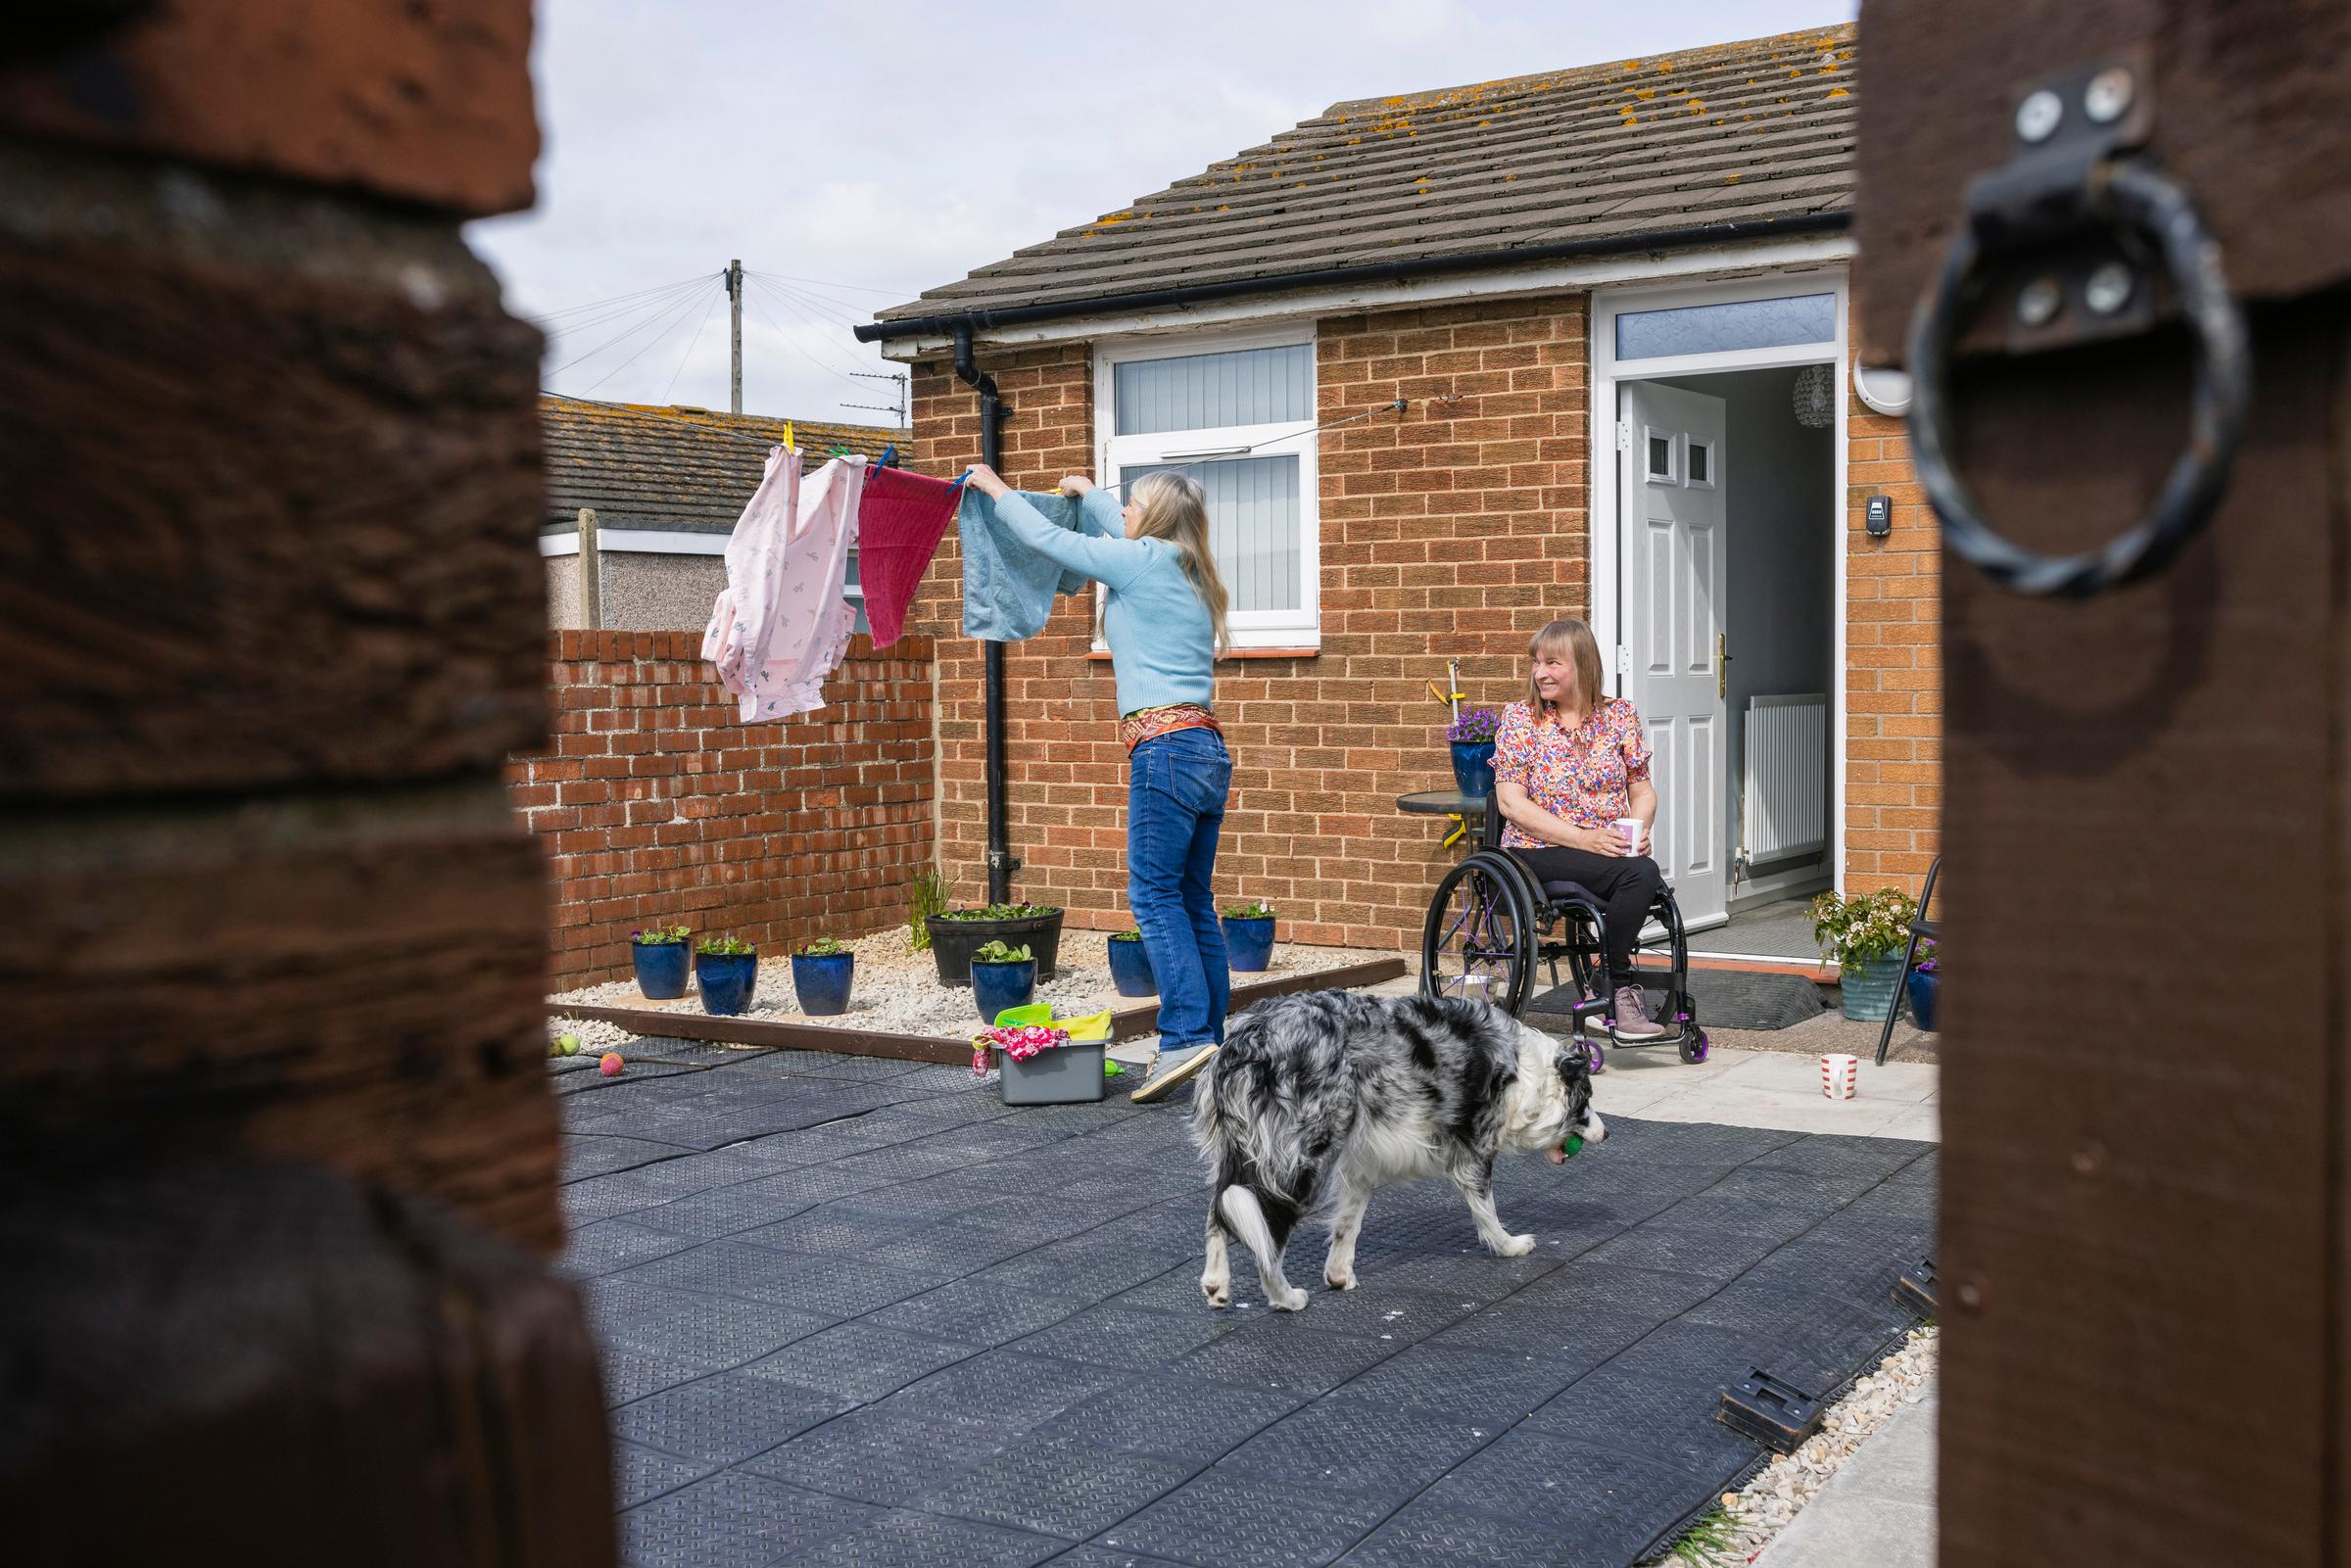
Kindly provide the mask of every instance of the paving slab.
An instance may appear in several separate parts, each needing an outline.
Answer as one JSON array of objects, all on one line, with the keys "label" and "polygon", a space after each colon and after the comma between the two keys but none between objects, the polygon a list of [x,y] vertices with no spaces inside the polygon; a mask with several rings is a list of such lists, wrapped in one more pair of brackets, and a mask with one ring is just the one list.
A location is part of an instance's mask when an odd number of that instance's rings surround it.
[{"label": "paving slab", "polygon": [[1898,1406],[1880,1429],[1849,1457],[1756,1559],[1760,1568],[1842,1568],[1864,1563],[1873,1568],[1932,1568],[1936,1561],[1936,1401],[1932,1385],[1918,1403]]},{"label": "paving slab", "polygon": [[[603,1349],[626,1560],[639,1564],[1077,1564],[1632,1563],[1761,1455],[1712,1420],[1722,1386],[1765,1364],[1828,1386],[1870,1363],[1906,1321],[1887,1294],[1898,1270],[1932,1248],[1933,1143],[1889,1137],[1890,1127],[1933,1128],[1932,1068],[1876,1080],[1858,1108],[1803,1098],[1804,1060],[1726,1051],[1698,1068],[1625,1052],[1601,1082],[1612,1135],[1563,1167],[1512,1160],[1496,1172],[1501,1212],[1538,1246],[1519,1259],[1487,1255],[1448,1183],[1387,1188],[1372,1202],[1350,1294],[1320,1289],[1322,1233],[1301,1233],[1288,1271],[1315,1292],[1305,1313],[1271,1313],[1242,1258],[1229,1309],[1212,1312],[1197,1292],[1205,1185],[1187,1139],[1187,1102],[1013,1109],[966,1074],[794,1053],[697,1050],[576,1096],[564,1197],[574,1233],[561,1264],[579,1283]],[[1899,1497],[1858,1511],[1898,1524]]]}]

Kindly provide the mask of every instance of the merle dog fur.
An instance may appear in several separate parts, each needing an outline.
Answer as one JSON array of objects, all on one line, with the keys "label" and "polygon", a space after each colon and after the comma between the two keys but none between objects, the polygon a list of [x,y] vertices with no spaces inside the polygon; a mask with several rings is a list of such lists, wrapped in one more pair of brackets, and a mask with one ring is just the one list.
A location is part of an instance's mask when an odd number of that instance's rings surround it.
[{"label": "merle dog fur", "polygon": [[1202,1290],[1213,1307],[1229,1301],[1229,1241],[1238,1238],[1254,1255],[1270,1306],[1289,1311],[1308,1303],[1282,1276],[1281,1251],[1301,1219],[1326,1215],[1332,1232],[1325,1278],[1334,1289],[1354,1288],[1354,1244],[1372,1189],[1391,1182],[1443,1173],[1456,1183],[1488,1248],[1511,1257],[1532,1249],[1533,1237],[1511,1235],[1494,1212],[1492,1169],[1497,1155],[1513,1149],[1549,1151],[1556,1163],[1569,1132],[1596,1143],[1606,1132],[1592,1109],[1589,1059],[1483,1001],[1325,991],[1271,999],[1237,1019],[1195,1092],[1193,1135],[1213,1172]]}]

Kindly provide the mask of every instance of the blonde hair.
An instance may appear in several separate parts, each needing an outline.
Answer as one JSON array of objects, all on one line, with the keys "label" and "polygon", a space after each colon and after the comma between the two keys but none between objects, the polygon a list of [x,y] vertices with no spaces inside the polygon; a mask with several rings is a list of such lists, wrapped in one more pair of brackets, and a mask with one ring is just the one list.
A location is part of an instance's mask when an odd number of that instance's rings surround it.
[{"label": "blonde hair", "polygon": [[[1543,654],[1566,654],[1575,672],[1577,697],[1587,718],[1606,699],[1604,667],[1599,643],[1586,621],[1564,617],[1548,623],[1531,638],[1527,648],[1530,661]],[[1525,696],[1530,713],[1539,720],[1547,709],[1530,668]]]},{"label": "blonde hair", "polygon": [[1210,541],[1205,490],[1197,481],[1181,473],[1163,470],[1146,474],[1128,492],[1139,513],[1135,537],[1163,539],[1177,548],[1183,569],[1207,610],[1212,624],[1215,650],[1222,654],[1230,645],[1227,625],[1228,594],[1217,571]]}]

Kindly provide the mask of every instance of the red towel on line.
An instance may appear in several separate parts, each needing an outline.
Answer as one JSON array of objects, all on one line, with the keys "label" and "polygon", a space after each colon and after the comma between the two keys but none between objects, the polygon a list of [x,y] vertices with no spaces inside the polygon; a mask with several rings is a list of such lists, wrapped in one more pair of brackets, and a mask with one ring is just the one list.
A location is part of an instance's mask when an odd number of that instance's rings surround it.
[{"label": "red towel on line", "polygon": [[912,598],[956,508],[959,485],[897,468],[869,467],[860,501],[858,524],[859,581],[875,646],[888,647],[899,639]]}]

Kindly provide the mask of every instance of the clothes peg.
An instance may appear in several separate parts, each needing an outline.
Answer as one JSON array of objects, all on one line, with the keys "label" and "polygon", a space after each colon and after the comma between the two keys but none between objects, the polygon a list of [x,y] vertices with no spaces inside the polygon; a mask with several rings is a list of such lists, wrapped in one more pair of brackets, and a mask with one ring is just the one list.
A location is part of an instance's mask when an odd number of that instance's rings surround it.
[{"label": "clothes peg", "polygon": [[875,466],[879,468],[888,468],[893,466],[895,460],[896,451],[894,443],[887,446]]},{"label": "clothes peg", "polygon": [[783,445],[787,451],[797,452],[795,437],[792,421],[786,421],[784,429]]}]

